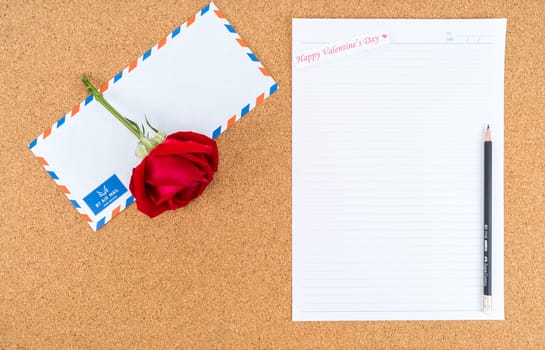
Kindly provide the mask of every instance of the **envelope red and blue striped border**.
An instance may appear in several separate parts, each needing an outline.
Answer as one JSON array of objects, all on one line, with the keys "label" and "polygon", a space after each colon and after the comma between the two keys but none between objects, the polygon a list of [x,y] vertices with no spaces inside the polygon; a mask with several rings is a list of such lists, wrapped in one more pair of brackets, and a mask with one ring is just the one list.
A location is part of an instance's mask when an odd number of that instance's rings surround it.
[{"label": "envelope red and blue striped border", "polygon": [[[99,88],[100,92],[105,92],[111,86],[136,69],[155,53],[177,37],[184,31],[204,16],[215,16],[223,23],[225,28],[262,75],[270,77],[268,72],[257,57],[249,48],[233,27],[219,10],[214,3],[210,3],[166,36],[162,38],[159,42],[136,59]],[[38,160],[65,195],[87,223],[96,231],[127,207],[134,202],[134,197],[130,194],[124,202],[113,209],[109,209],[106,215],[95,221],[91,217],[91,211],[84,206],[73,197],[70,191],[44,157],[36,155]],[[246,104],[240,107],[240,112],[232,115],[214,130],[211,137],[215,139],[223,132],[234,125],[236,121],[242,118],[263,101],[278,90],[278,86],[274,81],[271,86]],[[71,120],[77,116],[78,112],[94,99],[93,95],[89,95],[80,103],[75,106],[67,113],[35,139],[30,142],[28,146],[31,150],[38,144],[62,127],[69,124]]]}]

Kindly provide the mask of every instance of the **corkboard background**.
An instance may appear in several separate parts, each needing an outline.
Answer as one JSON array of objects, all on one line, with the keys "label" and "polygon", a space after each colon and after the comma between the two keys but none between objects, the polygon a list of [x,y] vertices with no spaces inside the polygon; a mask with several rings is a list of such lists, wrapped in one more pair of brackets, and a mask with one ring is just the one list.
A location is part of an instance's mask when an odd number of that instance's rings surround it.
[{"label": "corkboard background", "polygon": [[[186,208],[149,220],[132,206],[95,234],[89,229],[26,147],[29,142],[87,95],[79,79],[85,71],[99,86],[207,3],[203,1],[173,0],[153,1],[136,0],[50,1],[1,0],[0,138],[0,349],[146,349],[150,348],[293,349],[443,349],[545,349],[545,135],[545,3],[541,1],[412,1],[408,0],[362,1],[235,1],[220,0],[216,3],[280,85],[280,90],[218,139],[221,155],[221,168],[205,195]],[[379,322],[293,323],[291,317],[291,17],[408,18],[508,18],[505,91],[505,283],[506,321],[489,322]]]}]

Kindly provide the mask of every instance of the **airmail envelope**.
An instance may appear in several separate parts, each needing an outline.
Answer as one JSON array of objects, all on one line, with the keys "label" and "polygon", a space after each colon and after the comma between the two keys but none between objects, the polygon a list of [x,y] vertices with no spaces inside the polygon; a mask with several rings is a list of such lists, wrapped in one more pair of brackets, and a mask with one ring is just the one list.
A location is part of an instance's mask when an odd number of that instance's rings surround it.
[{"label": "airmail envelope", "polygon": [[[194,131],[215,138],[278,89],[278,86],[256,57],[214,4],[210,3],[107,82],[99,88],[106,100],[124,116],[140,124],[145,123],[146,116],[154,127],[167,134],[178,131]],[[137,138],[90,95],[28,145],[55,182],[85,220],[96,231],[134,201],[128,187],[133,168],[141,161],[134,153],[137,142]]]}]

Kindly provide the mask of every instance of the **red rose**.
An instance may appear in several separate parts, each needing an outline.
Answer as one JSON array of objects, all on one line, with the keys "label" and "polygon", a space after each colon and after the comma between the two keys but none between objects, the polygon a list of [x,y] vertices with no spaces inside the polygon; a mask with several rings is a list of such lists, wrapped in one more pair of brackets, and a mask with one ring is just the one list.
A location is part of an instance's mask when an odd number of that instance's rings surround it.
[{"label": "red rose", "polygon": [[190,132],[177,132],[170,135],[161,143],[154,148],[150,152],[133,171],[130,183],[130,190],[135,198],[138,209],[152,218],[167,210],[173,210],[186,205],[192,200],[200,195],[212,180],[218,165],[218,152],[216,143],[213,139],[201,134]]}]

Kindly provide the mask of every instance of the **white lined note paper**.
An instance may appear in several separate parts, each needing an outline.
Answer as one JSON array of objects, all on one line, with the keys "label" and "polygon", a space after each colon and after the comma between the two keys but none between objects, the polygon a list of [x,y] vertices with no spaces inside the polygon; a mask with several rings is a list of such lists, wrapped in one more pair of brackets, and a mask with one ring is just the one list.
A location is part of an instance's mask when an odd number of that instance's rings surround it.
[{"label": "white lined note paper", "polygon": [[[366,33],[389,33],[390,43],[372,50],[356,52],[305,67],[293,67],[293,320],[503,319],[503,85],[505,20],[365,20],[293,19],[293,56]],[[493,259],[492,267],[493,310],[491,315],[483,314],[483,229],[483,151],[484,131],[487,124],[491,127],[493,138]]]}]

